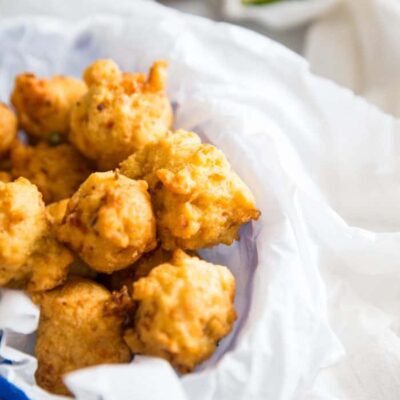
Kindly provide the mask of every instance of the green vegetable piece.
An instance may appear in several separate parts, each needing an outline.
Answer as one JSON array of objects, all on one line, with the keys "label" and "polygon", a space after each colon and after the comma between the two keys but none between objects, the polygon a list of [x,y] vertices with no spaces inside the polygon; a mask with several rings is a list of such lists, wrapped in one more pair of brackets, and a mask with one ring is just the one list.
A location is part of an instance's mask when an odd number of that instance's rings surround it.
[{"label": "green vegetable piece", "polygon": [[54,146],[61,144],[64,140],[63,136],[61,133],[57,132],[53,132],[49,134],[47,140],[49,145]]}]

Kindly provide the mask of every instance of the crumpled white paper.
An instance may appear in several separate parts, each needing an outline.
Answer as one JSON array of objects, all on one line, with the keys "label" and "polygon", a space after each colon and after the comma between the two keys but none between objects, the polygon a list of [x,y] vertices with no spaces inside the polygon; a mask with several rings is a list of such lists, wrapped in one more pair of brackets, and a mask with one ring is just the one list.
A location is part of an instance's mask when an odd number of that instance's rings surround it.
[{"label": "crumpled white paper", "polygon": [[[67,376],[67,384],[80,399],[108,399],[119,400],[148,398],[155,385],[154,393],[168,393],[168,398],[207,399],[299,399],[309,393],[320,370],[336,361],[342,353],[342,347],[330,328],[326,311],[328,301],[321,273],[344,294],[334,298],[340,305],[341,314],[332,316],[331,323],[343,342],[359,340],[361,346],[380,332],[391,333],[396,318],[387,318],[388,309],[374,330],[363,315],[357,315],[357,304],[344,295],[347,284],[367,282],[364,289],[379,279],[389,279],[395,284],[399,278],[400,213],[395,214],[400,198],[399,123],[392,118],[383,114],[349,92],[310,74],[304,60],[281,46],[253,33],[231,26],[182,15],[153,4],[141,4],[123,17],[99,16],[68,23],[42,18],[3,19],[0,29],[0,96],[7,98],[16,72],[31,70],[41,75],[64,73],[79,75],[89,62],[99,57],[112,57],[126,70],[146,70],[154,59],[163,57],[170,60],[169,93],[176,107],[176,126],[193,130],[223,150],[238,173],[252,189],[263,214],[261,220],[244,228],[241,241],[230,248],[222,246],[203,253],[210,260],[228,265],[236,275],[238,287],[236,301],[240,317],[232,334],[222,342],[217,353],[196,372],[176,379],[167,363],[141,357],[129,365],[105,366],[76,372]],[[0,318],[0,328],[7,327],[0,353],[12,359],[7,352],[11,347],[19,351],[16,366],[1,365],[0,373],[19,386],[33,399],[46,398],[33,382],[32,335],[21,334],[20,321],[36,319],[37,311],[29,305],[24,309],[17,308],[25,299],[15,299],[14,318]],[[359,290],[358,296],[368,298],[372,292]],[[357,338],[351,334],[356,323],[360,327]],[[392,301],[397,293],[394,288],[387,295]],[[150,366],[155,372],[149,377]]]}]

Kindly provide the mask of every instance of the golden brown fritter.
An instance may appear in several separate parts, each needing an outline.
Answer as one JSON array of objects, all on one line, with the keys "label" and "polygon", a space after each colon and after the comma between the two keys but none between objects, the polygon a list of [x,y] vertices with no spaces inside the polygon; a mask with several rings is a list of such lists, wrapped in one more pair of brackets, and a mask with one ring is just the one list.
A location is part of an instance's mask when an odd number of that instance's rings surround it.
[{"label": "golden brown fritter", "polygon": [[109,273],[126,267],[136,261],[142,254],[151,250],[156,246],[155,220],[146,182],[132,180],[116,172],[94,173],[83,183],[79,189],[69,200],[67,211],[62,223],[57,232],[58,239],[68,244],[90,266],[97,271]]},{"label": "golden brown fritter", "polygon": [[132,265],[124,269],[102,276],[101,282],[111,290],[119,290],[126,286],[129,292],[132,292],[132,284],[139,279],[148,275],[153,268],[161,264],[170,260],[172,256],[172,253],[164,250],[159,246],[157,249],[144,255]]},{"label": "golden brown fritter", "polygon": [[133,299],[139,302],[134,321],[133,327],[127,330],[124,337],[133,353],[162,357],[167,360],[182,373],[190,372],[197,365],[209,357],[214,351],[218,342],[231,331],[236,315],[233,304],[235,288],[235,281],[233,276],[226,267],[212,264],[194,257],[189,256],[180,250],[175,250],[172,261],[161,265],[151,270],[150,274],[134,283],[133,294]]},{"label": "golden brown fritter", "polygon": [[46,291],[54,288],[60,285],[67,279],[69,268],[74,259],[73,254],[64,246],[56,240],[51,231],[40,241],[36,250],[27,261],[27,265],[30,271],[26,289],[30,292]]},{"label": "golden brown fritter", "polygon": [[[58,228],[61,224],[67,210],[69,199],[65,199],[58,202],[50,204],[46,207],[46,213],[47,219],[53,232],[56,232]],[[68,275],[78,276],[92,279],[96,278],[97,272],[93,270],[88,266],[81,260],[75,257],[73,263],[69,266],[68,271]]]},{"label": "golden brown fritter", "polygon": [[103,170],[112,169],[128,156],[149,142],[153,142],[165,135],[172,123],[172,109],[165,92],[167,63],[163,61],[158,61],[153,64],[147,80],[143,74],[121,73],[117,65],[111,60],[99,60],[88,67],[84,74],[84,79],[88,86],[88,92],[73,108],[71,115],[71,124],[70,139],[82,153],[91,159],[96,161],[99,168]]},{"label": "golden brown fritter", "polygon": [[25,288],[31,292],[53,289],[67,278],[68,266],[72,263],[73,257],[69,250],[55,240],[49,225],[46,220],[46,212],[39,192],[36,187],[23,178],[19,178],[14,183],[0,183],[0,285],[16,288]]},{"label": "golden brown fritter", "polygon": [[20,143],[13,147],[11,154],[12,169],[12,173],[14,177],[24,176],[38,187],[42,194],[46,203],[56,202],[69,197],[77,190],[79,186],[89,175],[92,171],[88,162],[74,147],[67,143],[56,146],[50,146],[43,141],[36,146],[30,146]]},{"label": "golden brown fritter", "polygon": [[35,354],[38,360],[38,368],[35,375],[38,385],[51,392],[59,394],[69,394],[62,381],[62,376],[67,373],[82,368],[102,364],[108,364],[129,362],[131,358],[131,353],[122,338],[122,326],[125,319],[124,313],[113,302],[113,295],[103,287],[91,281],[82,279],[74,279],[68,281],[64,286],[41,295],[39,301],[41,311],[36,343]]},{"label": "golden brown fritter", "polygon": [[12,143],[16,136],[17,132],[17,119],[15,115],[4,103],[0,103],[0,156],[3,155],[9,150]]},{"label": "golden brown fritter", "polygon": [[256,207],[254,198],[249,189],[231,168],[223,153],[210,144],[202,144],[197,134],[181,130],[171,133],[155,144],[149,144],[131,156],[121,164],[121,172],[132,179],[145,179],[148,183],[156,215],[158,232],[163,247],[168,250],[176,248],[195,249],[221,244],[230,244],[239,237],[239,229],[241,225],[259,217],[260,213]]},{"label": "golden brown fritter", "polygon": [[40,79],[31,73],[24,73],[16,77],[14,89],[11,98],[12,103],[16,110],[20,126],[29,134],[37,138],[47,139],[49,134],[58,133],[64,135],[68,132],[71,108],[87,91],[86,85],[80,80],[64,76],[57,76],[47,79]]},{"label": "golden brown fritter", "polygon": [[0,181],[0,286],[4,286],[13,280],[19,280],[25,278],[31,269],[27,264],[28,257],[35,251],[36,246],[47,230],[47,225],[44,205],[41,195],[36,187],[24,178],[19,178],[13,182],[5,183]]}]

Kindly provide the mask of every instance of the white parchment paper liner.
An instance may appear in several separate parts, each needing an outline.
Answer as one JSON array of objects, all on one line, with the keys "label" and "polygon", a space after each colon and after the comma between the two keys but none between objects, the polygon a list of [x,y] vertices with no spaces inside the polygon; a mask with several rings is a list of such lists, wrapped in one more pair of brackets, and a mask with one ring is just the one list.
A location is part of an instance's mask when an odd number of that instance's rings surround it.
[{"label": "white parchment paper liner", "polygon": [[[385,273],[392,279],[398,279],[400,214],[395,215],[394,206],[399,202],[399,127],[397,121],[379,112],[347,91],[311,75],[304,60],[279,45],[255,34],[231,26],[182,15],[148,3],[127,13],[125,17],[98,16],[68,24],[45,18],[4,20],[0,29],[0,95],[7,99],[15,73],[31,70],[40,75],[66,73],[79,76],[90,61],[100,57],[113,57],[125,70],[146,70],[155,58],[167,58],[170,62],[169,93],[176,109],[176,126],[193,130],[223,150],[236,170],[253,191],[263,215],[259,222],[244,227],[241,241],[229,248],[223,246],[203,252],[209,260],[228,265],[236,275],[238,287],[236,301],[240,318],[233,333],[222,342],[217,353],[195,373],[176,379],[168,365],[160,360],[137,358],[131,365],[96,367],[69,375],[66,382],[79,399],[100,399],[153,398],[151,393],[169,393],[167,398],[208,399],[298,399],[305,395],[321,368],[328,366],[342,354],[342,348],[328,324],[326,290],[320,274],[337,274],[341,280],[348,269],[369,276]],[[32,399],[42,399],[44,395],[33,383],[35,360],[31,357],[34,325],[38,313],[21,296],[13,291],[8,307],[13,316],[0,313],[0,328],[6,328],[0,354],[18,363],[12,366],[1,366],[0,372],[25,390]],[[351,326],[356,317],[346,314],[339,324]],[[10,357],[10,348],[19,350],[19,355]],[[155,373],[148,374],[150,364]]]}]

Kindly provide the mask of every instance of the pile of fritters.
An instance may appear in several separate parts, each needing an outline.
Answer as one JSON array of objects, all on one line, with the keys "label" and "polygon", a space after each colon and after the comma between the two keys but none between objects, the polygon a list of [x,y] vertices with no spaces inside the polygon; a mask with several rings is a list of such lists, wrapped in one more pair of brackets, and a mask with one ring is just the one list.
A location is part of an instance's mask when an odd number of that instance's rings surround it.
[{"label": "pile of fritters", "polygon": [[112,60],[99,60],[87,67],[82,80],[61,76],[41,80],[31,73],[17,76],[11,98],[13,108],[0,104],[0,286],[25,290],[40,307],[41,312],[36,345],[38,364],[36,378],[39,385],[52,393],[69,394],[62,380],[63,375],[80,368],[105,363],[128,363],[135,354],[158,356],[167,360],[181,373],[189,372],[213,353],[219,341],[230,332],[236,317],[234,306],[235,280],[228,268],[201,260],[196,250],[221,244],[229,245],[239,238],[239,226],[260,217],[252,193],[231,168],[223,153],[210,144],[204,144],[195,133],[182,130],[172,131],[173,113],[166,91],[167,62],[155,61],[148,74],[122,72]]}]

